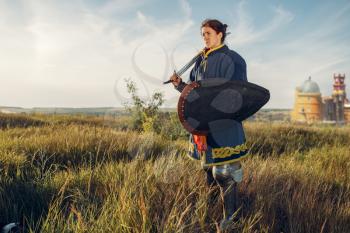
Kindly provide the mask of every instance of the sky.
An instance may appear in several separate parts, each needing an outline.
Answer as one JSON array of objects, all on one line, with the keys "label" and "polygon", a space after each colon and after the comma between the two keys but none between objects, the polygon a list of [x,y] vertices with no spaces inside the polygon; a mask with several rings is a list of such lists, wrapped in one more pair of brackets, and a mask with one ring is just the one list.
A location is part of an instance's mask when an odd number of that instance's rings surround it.
[{"label": "sky", "polygon": [[[346,74],[347,93],[350,93],[350,0],[322,1],[296,1],[268,0],[226,1],[176,0],[172,1],[148,0],[0,0],[0,106],[33,107],[117,107],[130,100],[126,88],[125,78],[136,82],[140,96],[146,99],[155,92],[162,92],[166,100],[164,107],[175,107],[180,94],[170,85],[162,85],[163,81],[167,80],[174,70],[178,70],[204,47],[200,34],[200,23],[207,18],[215,18],[228,25],[228,35],[225,43],[233,50],[237,52],[246,60],[248,81],[262,86],[270,90],[271,98],[265,108],[293,108],[295,88],[310,76],[319,85],[322,95],[331,95],[334,73]],[[181,76],[185,82],[188,78],[188,72]]]}]

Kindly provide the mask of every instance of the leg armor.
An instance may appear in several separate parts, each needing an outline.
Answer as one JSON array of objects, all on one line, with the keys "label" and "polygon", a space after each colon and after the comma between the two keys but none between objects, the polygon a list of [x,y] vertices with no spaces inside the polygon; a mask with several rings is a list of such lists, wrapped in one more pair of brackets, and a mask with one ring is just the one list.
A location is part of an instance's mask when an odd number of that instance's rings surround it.
[{"label": "leg armor", "polygon": [[212,186],[216,185],[216,182],[213,176],[212,167],[207,167],[209,168],[204,168],[204,170],[206,175],[206,179],[207,185],[210,187],[214,187]]},{"label": "leg armor", "polygon": [[238,207],[238,201],[239,203],[238,196],[237,183],[242,182],[243,171],[240,162],[229,164],[213,166],[213,175],[215,179],[220,186],[221,194],[224,204],[224,218],[222,221],[220,226],[222,230],[226,229],[232,221],[233,214],[237,211]]}]

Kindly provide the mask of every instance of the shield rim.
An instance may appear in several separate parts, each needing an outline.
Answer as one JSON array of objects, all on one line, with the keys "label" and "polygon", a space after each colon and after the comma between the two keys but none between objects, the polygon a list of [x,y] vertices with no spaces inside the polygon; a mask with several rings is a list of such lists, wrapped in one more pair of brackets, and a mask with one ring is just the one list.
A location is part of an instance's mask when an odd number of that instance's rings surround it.
[{"label": "shield rim", "polygon": [[177,108],[178,112],[179,119],[184,128],[189,132],[193,134],[198,135],[207,136],[209,132],[207,131],[201,131],[197,130],[190,125],[186,120],[184,114],[184,107],[185,101],[189,93],[194,89],[200,87],[200,85],[198,82],[198,80],[187,85],[186,86],[183,90],[181,94],[179,99]]}]

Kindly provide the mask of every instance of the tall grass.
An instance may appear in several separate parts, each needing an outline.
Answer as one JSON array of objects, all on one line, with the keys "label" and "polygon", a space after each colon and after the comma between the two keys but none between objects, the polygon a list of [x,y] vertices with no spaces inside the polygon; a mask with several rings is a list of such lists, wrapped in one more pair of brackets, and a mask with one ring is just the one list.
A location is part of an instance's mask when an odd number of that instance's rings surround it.
[{"label": "tall grass", "polygon": [[[160,135],[130,131],[126,128],[122,129],[115,126],[128,120],[110,119],[107,126],[102,118],[91,119],[80,116],[80,121],[58,117],[51,119],[47,116],[27,116],[28,121],[33,118],[47,123],[40,125],[30,125],[16,124],[0,129],[0,225],[18,221],[23,223],[27,232],[218,232],[218,224],[222,217],[222,206],[218,187],[209,188],[205,183],[204,173],[199,164],[185,157],[187,143],[184,137],[174,141]],[[241,210],[238,221],[232,224],[232,232],[350,232],[350,175],[349,128],[320,128],[304,126],[252,123],[248,121],[245,125],[251,154],[243,163],[245,173],[243,180],[239,187]]]}]

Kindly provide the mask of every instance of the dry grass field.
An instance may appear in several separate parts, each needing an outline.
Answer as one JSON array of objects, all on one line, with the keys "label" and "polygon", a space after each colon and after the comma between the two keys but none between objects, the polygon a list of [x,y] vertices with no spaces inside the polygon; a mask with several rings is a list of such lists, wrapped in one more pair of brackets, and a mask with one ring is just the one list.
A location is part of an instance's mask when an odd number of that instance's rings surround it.
[{"label": "dry grass field", "polygon": [[[217,186],[211,189],[206,186],[203,171],[198,163],[187,158],[185,154],[188,146],[186,136],[183,132],[177,137],[166,137],[165,133],[139,132],[129,129],[128,117],[108,118],[104,117],[52,115],[12,115],[0,114],[0,226],[13,222],[20,222],[24,227],[23,232],[217,232],[218,224],[222,217],[222,206]],[[280,232],[291,233],[332,232],[343,233],[350,232],[350,128],[305,126],[277,123],[246,122],[244,125],[251,154],[243,163],[245,173],[243,180],[239,187],[239,194],[241,201],[241,210],[238,221],[233,224],[232,232]],[[169,130],[176,130],[174,126],[164,125]]]}]

